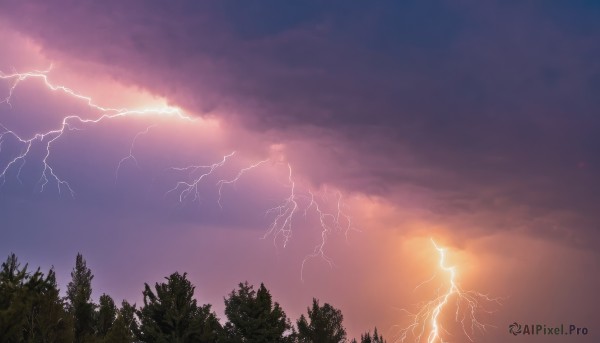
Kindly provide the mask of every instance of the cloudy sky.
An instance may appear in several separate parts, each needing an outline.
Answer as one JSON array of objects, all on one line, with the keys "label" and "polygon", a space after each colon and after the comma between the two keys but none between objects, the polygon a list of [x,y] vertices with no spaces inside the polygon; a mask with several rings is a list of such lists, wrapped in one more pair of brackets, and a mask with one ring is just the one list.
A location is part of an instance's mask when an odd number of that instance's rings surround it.
[{"label": "cloudy sky", "polygon": [[[474,1],[391,2],[245,1],[0,1],[0,101],[0,168],[4,171],[0,178],[0,255],[13,252],[32,265],[56,268],[64,289],[77,252],[82,252],[95,275],[94,298],[104,292],[139,304],[144,282],[154,283],[176,270],[189,272],[201,302],[211,302],[222,317],[223,298],[239,281],[264,282],[292,319],[296,319],[316,297],[341,309],[351,337],[377,325],[390,341],[412,320],[402,308],[412,312],[447,286],[447,274],[438,269],[438,254],[430,239],[447,248],[448,264],[456,265],[461,286],[500,298],[502,304],[481,302],[494,313],[480,315],[490,326],[485,334],[475,333],[475,341],[502,342],[511,339],[507,327],[512,322],[586,326],[591,333],[576,342],[598,341],[600,270],[600,59],[600,5],[593,1],[478,2]],[[451,317],[443,318],[455,342],[465,341]],[[42,138],[22,143],[39,133],[62,129]],[[544,337],[527,337],[528,342],[546,341]],[[435,274],[433,281],[414,289]]]}]

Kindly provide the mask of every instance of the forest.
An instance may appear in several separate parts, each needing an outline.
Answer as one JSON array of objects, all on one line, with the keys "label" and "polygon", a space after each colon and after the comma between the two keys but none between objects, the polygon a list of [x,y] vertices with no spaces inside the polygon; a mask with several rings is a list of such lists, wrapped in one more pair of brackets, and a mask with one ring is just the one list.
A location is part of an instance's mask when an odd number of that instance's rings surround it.
[{"label": "forest", "polygon": [[278,303],[274,301],[268,289],[262,283],[257,289],[246,282],[240,283],[224,300],[226,321],[221,321],[213,310],[210,304],[199,305],[194,297],[195,287],[187,278],[187,274],[176,272],[165,278],[165,282],[157,283],[152,287],[146,283],[143,289],[143,305],[131,304],[124,299],[119,307],[109,295],[102,293],[97,304],[92,301],[92,281],[94,277],[82,255],[78,253],[64,297],[60,293],[53,267],[46,274],[38,268],[34,271],[29,270],[28,264],[21,265],[15,254],[10,254],[0,268],[0,342],[24,342],[127,343],[131,342],[226,343],[385,343],[375,327],[373,333],[367,331],[358,339],[349,339],[343,324],[343,313],[328,303],[321,304],[315,297],[305,313],[294,324]]}]

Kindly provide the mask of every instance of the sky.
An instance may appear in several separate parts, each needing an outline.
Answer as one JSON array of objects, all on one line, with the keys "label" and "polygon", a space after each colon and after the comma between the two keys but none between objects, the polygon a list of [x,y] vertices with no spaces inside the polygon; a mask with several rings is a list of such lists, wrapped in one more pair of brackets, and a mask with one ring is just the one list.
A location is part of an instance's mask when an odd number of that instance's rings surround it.
[{"label": "sky", "polygon": [[[211,303],[223,319],[223,299],[239,282],[264,283],[293,321],[305,312],[313,296],[342,310],[350,337],[377,326],[390,342],[399,337],[421,305],[449,288],[449,273],[439,267],[439,254],[432,242],[446,248],[446,266],[453,265],[462,290],[473,290],[499,301],[480,300],[479,317],[488,329],[471,334],[474,341],[598,342],[600,271],[600,116],[600,5],[594,1],[435,1],[373,2],[189,1],[0,1],[0,124],[0,183],[0,256],[13,252],[31,266],[54,267],[64,290],[77,253],[81,252],[94,273],[94,299],[105,293],[140,304],[144,282],[152,284],[177,271],[188,273],[200,302]],[[512,336],[507,327],[512,323],[586,326],[590,334],[576,337]],[[469,341],[454,319],[455,301],[450,301],[439,319],[449,331],[446,341]],[[55,132],[27,144],[23,141],[43,132]],[[409,334],[406,343],[418,340]]]}]

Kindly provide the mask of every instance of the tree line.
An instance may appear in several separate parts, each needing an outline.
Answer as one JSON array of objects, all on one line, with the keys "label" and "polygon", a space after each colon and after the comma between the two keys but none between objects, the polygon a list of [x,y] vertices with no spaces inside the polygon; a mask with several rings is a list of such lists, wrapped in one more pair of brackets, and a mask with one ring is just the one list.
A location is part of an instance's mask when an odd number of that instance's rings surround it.
[{"label": "tree line", "polygon": [[167,277],[165,282],[157,283],[152,287],[146,283],[143,292],[143,303],[140,307],[123,300],[119,307],[109,295],[102,293],[97,304],[91,300],[93,275],[82,255],[78,253],[65,296],[61,297],[53,267],[45,274],[39,269],[30,272],[27,264],[21,266],[15,254],[11,254],[0,267],[0,342],[21,342],[128,343],[136,342],[159,343],[316,343],[385,343],[384,339],[376,330],[362,334],[359,341],[355,339],[349,340],[343,324],[343,313],[328,303],[321,305],[317,299],[313,299],[312,304],[302,316],[293,324],[279,304],[273,300],[267,288],[262,284],[256,289],[247,282],[241,283],[225,299],[225,313],[227,320],[223,325],[209,304],[199,305],[194,297],[195,287],[187,278],[187,274],[174,273]]}]

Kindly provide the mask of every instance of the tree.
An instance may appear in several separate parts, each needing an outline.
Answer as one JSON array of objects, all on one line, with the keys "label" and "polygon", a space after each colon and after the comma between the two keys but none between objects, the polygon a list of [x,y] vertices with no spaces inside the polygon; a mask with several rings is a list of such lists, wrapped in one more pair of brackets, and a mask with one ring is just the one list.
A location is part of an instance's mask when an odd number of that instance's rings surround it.
[{"label": "tree", "polygon": [[54,272],[52,268],[46,277],[39,269],[33,273],[27,273],[27,264],[21,269],[16,256],[12,253],[1,266],[0,275],[0,336],[4,342],[67,342],[72,341],[72,323],[64,308],[64,304],[59,295]]},{"label": "tree", "polygon": [[341,311],[326,303],[321,308],[317,299],[313,299],[313,303],[312,308],[307,308],[310,324],[303,314],[297,322],[298,332],[298,338],[301,343],[339,343],[346,342],[346,331],[342,324],[343,318]]},{"label": "tree", "polygon": [[222,329],[215,313],[211,311],[210,305],[198,306],[196,301],[193,297],[195,288],[186,278],[186,274],[174,273],[166,279],[167,283],[155,284],[155,294],[147,283],[145,284],[144,297],[144,306],[137,313],[140,320],[140,327],[138,333],[139,338],[145,342],[199,342],[216,342]]},{"label": "tree", "polygon": [[[378,334],[378,330],[375,326],[374,332],[372,337],[370,331],[365,333],[366,334],[361,334],[361,343],[385,343],[387,342],[383,339],[382,335]],[[357,340],[353,340],[354,343]]]},{"label": "tree", "polygon": [[113,300],[109,295],[103,294],[99,299],[99,306],[97,314],[96,323],[97,324],[96,331],[97,336],[101,338],[105,337],[111,328],[113,324],[116,319],[117,313],[117,309]]},{"label": "tree", "polygon": [[286,342],[291,342],[293,337],[288,334],[292,328],[291,323],[285,313],[277,302],[273,303],[270,293],[262,283],[258,291],[254,291],[252,286],[246,282],[239,284],[239,289],[231,292],[225,302],[225,313],[229,321],[226,325],[229,340],[235,342],[269,343]]},{"label": "tree", "polygon": [[26,305],[23,301],[23,286],[27,278],[27,264],[22,270],[15,254],[10,254],[5,263],[2,263],[0,274],[0,336],[7,341],[18,341],[25,326],[26,322],[25,313],[27,313],[26,309]]},{"label": "tree", "polygon": [[104,338],[104,342],[109,343],[133,343],[135,335],[134,334],[137,330],[137,323],[135,320],[135,306],[130,305],[127,301],[123,301],[121,308],[117,312],[116,317],[109,330]]},{"label": "tree", "polygon": [[[30,331],[37,337],[36,341],[45,342],[68,342],[73,340],[73,321],[66,310],[64,301],[60,296],[56,281],[56,276],[54,270],[50,269],[46,278],[44,278],[42,273],[36,272],[39,277],[38,281],[33,282],[39,284],[37,291],[30,293],[31,304],[30,309],[30,318],[29,322],[34,323]],[[32,279],[35,280],[35,273]]]},{"label": "tree", "polygon": [[74,319],[74,326],[75,342],[80,343],[90,341],[94,334],[94,315],[95,305],[91,301],[92,288],[91,284],[93,277],[90,269],[86,267],[86,262],[80,253],[77,254],[75,267],[71,273],[72,278],[67,287],[67,297],[69,310]]}]

